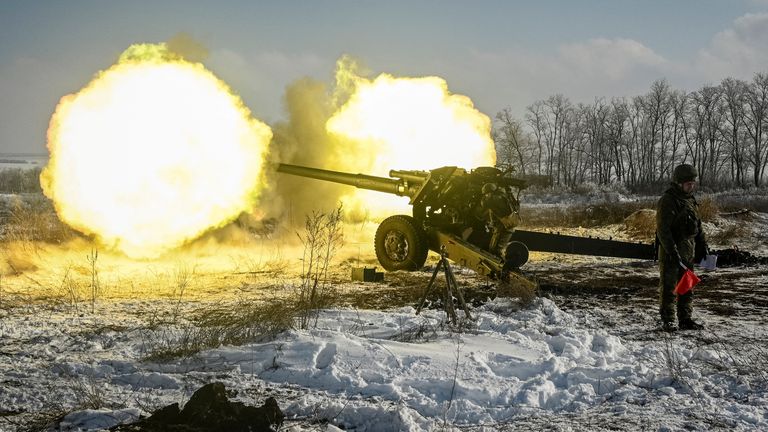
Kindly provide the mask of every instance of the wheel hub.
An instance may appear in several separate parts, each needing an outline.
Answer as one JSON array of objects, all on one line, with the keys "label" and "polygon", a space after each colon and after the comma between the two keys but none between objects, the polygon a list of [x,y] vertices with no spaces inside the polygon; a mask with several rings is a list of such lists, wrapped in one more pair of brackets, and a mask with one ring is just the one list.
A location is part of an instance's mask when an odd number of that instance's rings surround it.
[{"label": "wheel hub", "polygon": [[387,255],[391,260],[399,262],[405,261],[408,255],[409,249],[409,245],[407,239],[403,233],[394,230],[387,233],[384,240],[384,247]]}]

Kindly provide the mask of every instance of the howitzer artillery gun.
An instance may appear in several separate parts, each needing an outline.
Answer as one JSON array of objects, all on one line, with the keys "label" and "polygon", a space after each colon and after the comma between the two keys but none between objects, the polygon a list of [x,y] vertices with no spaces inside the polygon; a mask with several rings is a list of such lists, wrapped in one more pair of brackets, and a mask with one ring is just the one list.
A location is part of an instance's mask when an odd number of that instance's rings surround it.
[{"label": "howitzer artillery gun", "polygon": [[424,265],[429,250],[442,254],[459,265],[470,268],[483,275],[501,277],[527,263],[529,250],[536,251],[646,259],[654,259],[653,245],[526,231],[515,229],[520,220],[519,192],[527,186],[525,181],[511,176],[494,167],[481,167],[470,170],[449,166],[426,171],[412,170],[390,170],[390,178],[340,172],[287,164],[278,164],[277,172],[349,185],[364,189],[409,197],[413,211],[412,215],[393,215],[382,221],[377,230],[374,242],[377,258],[385,270],[418,270]]}]

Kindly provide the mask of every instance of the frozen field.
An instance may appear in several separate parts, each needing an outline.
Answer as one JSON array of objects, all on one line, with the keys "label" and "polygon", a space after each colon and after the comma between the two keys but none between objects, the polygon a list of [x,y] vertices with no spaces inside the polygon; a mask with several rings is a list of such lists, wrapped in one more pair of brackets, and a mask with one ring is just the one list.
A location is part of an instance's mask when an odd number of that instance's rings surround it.
[{"label": "frozen field", "polygon": [[[297,250],[285,245],[276,254],[268,242],[249,246],[261,258],[248,257],[248,247],[210,249],[165,263],[127,263],[105,254],[97,261],[100,292],[94,302],[85,289],[95,274],[80,246],[35,249],[26,271],[4,275],[0,281],[0,430],[99,430],[146,416],[156,409],[175,402],[183,405],[194,391],[209,382],[224,382],[233,400],[259,406],[267,396],[274,396],[287,418],[280,430],[420,431],[425,430],[759,430],[768,429],[768,268],[761,266],[730,267],[706,274],[697,295],[695,316],[706,325],[706,330],[668,334],[657,331],[656,263],[629,260],[535,254],[524,270],[540,284],[540,296],[528,304],[506,298],[494,298],[491,285],[471,272],[458,270],[456,276],[473,304],[473,319],[462,326],[447,325],[444,311],[429,308],[417,316],[414,306],[432,273],[430,267],[415,273],[388,273],[383,283],[348,283],[349,263],[372,263],[370,248],[352,239],[332,271],[331,284],[338,294],[336,304],[323,309],[310,329],[291,329],[272,336],[246,331],[238,342],[194,350],[195,338],[227,329],[200,324],[223,315],[237,315],[256,304],[281,301],[298,282]],[[734,243],[757,254],[767,256],[768,214],[754,212],[747,217],[724,219],[706,227],[711,234],[743,224]],[[620,225],[572,232],[620,238],[626,235]],[[347,227],[364,238],[370,228]]]}]

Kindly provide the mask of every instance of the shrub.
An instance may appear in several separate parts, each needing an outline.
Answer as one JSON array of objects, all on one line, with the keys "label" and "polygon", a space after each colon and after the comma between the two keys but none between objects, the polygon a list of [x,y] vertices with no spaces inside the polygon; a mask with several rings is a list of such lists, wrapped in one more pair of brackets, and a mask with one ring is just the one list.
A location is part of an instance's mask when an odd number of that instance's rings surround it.
[{"label": "shrub", "polygon": [[297,313],[300,328],[305,329],[309,327],[311,323],[317,319],[317,310],[328,305],[332,296],[331,286],[328,282],[328,271],[330,262],[343,243],[342,218],[342,207],[340,206],[330,213],[316,212],[306,216],[303,234],[296,233],[304,246],[302,262],[301,284],[298,288],[296,301]]}]

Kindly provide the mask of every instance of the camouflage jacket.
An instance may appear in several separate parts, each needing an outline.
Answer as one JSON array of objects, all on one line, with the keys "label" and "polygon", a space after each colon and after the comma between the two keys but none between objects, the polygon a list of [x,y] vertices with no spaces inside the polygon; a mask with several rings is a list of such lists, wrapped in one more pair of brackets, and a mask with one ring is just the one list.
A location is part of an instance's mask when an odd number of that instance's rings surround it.
[{"label": "camouflage jacket", "polygon": [[700,260],[706,252],[706,240],[702,227],[697,203],[693,195],[684,193],[679,185],[673,183],[664,193],[657,203],[656,223],[657,229],[656,233],[659,244],[659,260],[675,261],[679,257],[690,268],[694,262]]}]

